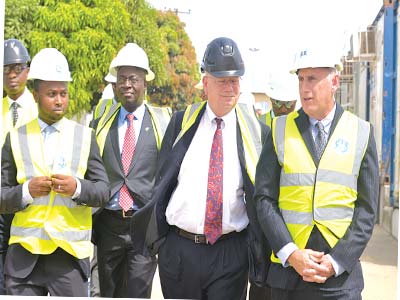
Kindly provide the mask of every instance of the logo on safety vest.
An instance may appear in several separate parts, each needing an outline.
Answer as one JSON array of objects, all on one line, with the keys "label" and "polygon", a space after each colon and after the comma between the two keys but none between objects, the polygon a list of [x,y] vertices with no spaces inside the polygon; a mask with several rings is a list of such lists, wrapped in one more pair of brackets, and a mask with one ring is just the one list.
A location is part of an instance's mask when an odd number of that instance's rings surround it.
[{"label": "logo on safety vest", "polygon": [[349,150],[349,143],[345,140],[341,138],[340,138],[335,141],[335,143],[334,148],[337,153],[344,154],[348,152]]},{"label": "logo on safety vest", "polygon": [[57,161],[57,170],[62,170],[66,168],[67,166],[66,159],[64,157],[60,156]]}]

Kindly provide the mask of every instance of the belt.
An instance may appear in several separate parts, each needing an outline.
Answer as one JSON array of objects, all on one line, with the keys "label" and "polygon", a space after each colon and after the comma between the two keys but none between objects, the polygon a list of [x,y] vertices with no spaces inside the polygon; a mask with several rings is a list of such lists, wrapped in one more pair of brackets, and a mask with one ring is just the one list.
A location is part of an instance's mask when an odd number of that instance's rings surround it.
[{"label": "belt", "polygon": [[[199,244],[209,244],[208,240],[204,234],[194,234],[175,226],[171,226],[174,231],[179,235],[190,240],[194,241],[194,243]],[[240,234],[246,230],[244,230],[240,232],[233,231],[229,233],[221,235],[218,239],[217,242],[223,240],[233,237]]]},{"label": "belt", "polygon": [[133,215],[135,211],[136,210],[131,209],[127,211],[121,210],[117,210],[105,209],[105,211],[111,214],[121,218],[131,218]]}]

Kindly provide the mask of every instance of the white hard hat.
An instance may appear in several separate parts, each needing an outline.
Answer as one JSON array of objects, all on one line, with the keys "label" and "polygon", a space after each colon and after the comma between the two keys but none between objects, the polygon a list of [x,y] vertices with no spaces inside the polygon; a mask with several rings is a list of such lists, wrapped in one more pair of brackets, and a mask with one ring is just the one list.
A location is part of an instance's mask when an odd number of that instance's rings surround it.
[{"label": "white hard hat", "polygon": [[113,99],[114,97],[114,92],[111,84],[109,84],[111,83],[107,84],[102,93],[102,94],[101,98],[104,99]]},{"label": "white hard hat", "polygon": [[28,79],[38,79],[46,81],[59,81],[68,82],[72,81],[68,63],[66,58],[61,52],[54,48],[44,48],[37,53],[33,58],[30,65],[30,70],[28,74]]},{"label": "white hard hat", "polygon": [[343,68],[342,64],[340,60],[340,55],[336,55],[331,49],[325,49],[321,47],[317,47],[313,48],[305,48],[296,53],[293,67],[290,71],[290,73],[295,74],[299,69],[308,68],[314,68],[323,67],[334,68],[338,71],[341,71]]},{"label": "white hard hat", "polygon": [[116,83],[117,79],[116,80],[116,76],[115,76],[110,73],[108,73],[104,78],[104,80],[110,83]]},{"label": "white hard hat", "polygon": [[250,105],[254,105],[255,101],[255,98],[253,94],[249,91],[243,91],[245,92],[241,92],[238,99],[238,103],[244,103]]},{"label": "white hard hat", "polygon": [[263,103],[259,102],[255,102],[254,104],[254,108],[257,109],[263,109]]},{"label": "white hard hat", "polygon": [[143,49],[134,43],[128,43],[122,48],[120,50],[117,55],[113,60],[110,65],[109,73],[114,76],[117,76],[117,68],[121,66],[131,66],[141,68],[147,71],[146,79],[148,81],[153,80],[155,76],[153,72],[149,69],[149,61],[147,55]]},{"label": "white hard hat", "polygon": [[299,92],[298,80],[296,76],[292,74],[285,72],[286,73],[280,72],[272,72],[270,76],[269,82],[267,84],[267,88],[265,93],[271,98],[276,100],[283,101],[293,101],[299,99],[299,95],[298,90]]}]

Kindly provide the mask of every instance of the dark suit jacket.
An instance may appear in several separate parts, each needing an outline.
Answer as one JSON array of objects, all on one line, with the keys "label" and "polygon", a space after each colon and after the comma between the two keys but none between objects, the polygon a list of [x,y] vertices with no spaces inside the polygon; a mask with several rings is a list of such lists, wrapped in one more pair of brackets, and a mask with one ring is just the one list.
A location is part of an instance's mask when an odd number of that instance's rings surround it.
[{"label": "dark suit jacket", "polygon": [[[78,204],[94,207],[104,206],[109,199],[109,193],[108,180],[98,148],[94,133],[91,138],[91,147],[84,179],[79,179],[81,184],[81,193],[79,197],[73,200]],[[0,213],[14,213],[25,208],[22,203],[22,184],[18,184],[16,179],[17,171],[10,143],[10,135],[8,134],[2,150],[1,179],[1,190]],[[21,278],[27,277],[32,271],[37,261],[39,255],[32,254],[25,250],[18,244],[13,244],[8,247],[5,269],[5,273],[14,277]],[[87,277],[90,271],[89,259],[76,259],[81,269],[83,275]]]},{"label": "dark suit jacket", "polygon": [[[104,165],[110,182],[110,196],[112,197],[120,190],[124,183],[127,185],[128,189],[134,200],[136,205],[140,208],[144,207],[150,200],[153,189],[155,172],[159,153],[157,147],[156,140],[150,114],[146,108],[135,150],[127,176],[124,174],[121,157],[118,139],[118,112],[113,121],[106,138],[103,154]],[[97,119],[92,125],[97,128],[99,119]]]},{"label": "dark suit jacket", "polygon": [[[331,277],[323,284],[305,283],[292,267],[283,268],[281,264],[272,263],[268,276],[268,282],[273,288],[290,289],[315,288],[326,289],[350,289],[363,287],[363,279],[359,259],[369,240],[373,231],[375,214],[377,207],[379,182],[378,177],[378,161],[372,125],[366,152],[361,165],[357,185],[358,195],[355,205],[353,220],[344,236],[338,242],[334,248],[331,248],[315,226],[306,247],[329,254],[346,270],[343,274],[337,277]],[[256,173],[255,194],[254,198],[256,202],[258,216],[263,230],[270,243],[272,250],[276,253],[286,244],[293,241],[280,212],[278,207],[279,185],[281,168],[278,162],[271,135],[267,139],[263,147]],[[295,122],[310,153],[316,165],[319,163],[310,129],[309,118],[301,108]],[[338,103],[331,127],[329,137],[335,129],[337,123],[343,113],[343,109]]]},{"label": "dark suit jacket", "polygon": [[[174,142],[181,129],[182,120],[184,111],[174,114],[168,126],[163,142],[160,154],[160,162],[157,170],[156,181],[152,202],[148,205],[140,212],[133,217],[132,222],[132,231],[134,246],[137,251],[147,255],[147,249],[152,254],[157,253],[159,247],[169,230],[169,226],[166,220],[165,212],[173,191],[177,184],[177,179],[183,159],[194,136],[206,107],[205,105],[199,114],[194,124],[173,147]],[[251,265],[252,280],[262,283],[266,274],[268,267],[267,260],[270,250],[266,240],[263,235],[257,221],[255,206],[252,201],[254,187],[246,171],[244,152],[242,137],[239,126],[237,126],[237,145],[243,180],[245,195],[247,213],[250,221],[249,232],[249,241]],[[260,123],[262,132],[262,143],[270,129],[265,125]],[[253,270],[253,266],[258,268]]]}]

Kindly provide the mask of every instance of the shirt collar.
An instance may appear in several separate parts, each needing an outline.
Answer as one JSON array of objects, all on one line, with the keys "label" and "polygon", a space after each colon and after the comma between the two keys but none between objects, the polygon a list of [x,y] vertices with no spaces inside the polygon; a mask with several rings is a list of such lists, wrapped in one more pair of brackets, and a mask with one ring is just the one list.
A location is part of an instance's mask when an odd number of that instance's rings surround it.
[{"label": "shirt collar", "polygon": [[[135,118],[133,119],[135,120],[142,121],[144,117],[145,110],[145,106],[143,102],[133,113]],[[122,105],[120,111],[119,116],[119,120],[120,122],[124,122],[126,118],[127,114],[129,114],[129,113]]]},{"label": "shirt collar", "polygon": [[[329,127],[332,122],[333,121],[336,109],[336,101],[333,108],[325,118],[321,120],[320,121],[324,127],[325,128]],[[320,120],[315,119],[311,117],[309,117],[310,122],[312,126],[316,126],[314,125]]]},{"label": "shirt collar", "polygon": [[63,118],[60,120],[50,125],[45,122],[39,118],[38,119],[39,125],[42,133],[43,131],[46,127],[51,126],[53,127],[59,132],[61,128],[63,120],[65,119]]},{"label": "shirt collar", "polygon": [[[222,117],[218,117],[223,120],[223,127],[228,124],[236,123],[236,116],[235,109],[232,109],[230,112]],[[205,115],[208,119],[210,123],[214,121],[215,117],[216,119],[217,117],[210,107],[208,103],[207,103],[206,107],[206,111]]]},{"label": "shirt collar", "polygon": [[33,97],[30,91],[25,87],[25,89],[22,95],[16,100],[14,100],[10,98],[7,96],[8,103],[8,107],[11,108],[12,103],[17,102],[18,106],[19,106],[24,109],[29,107],[30,104],[33,98]]}]

